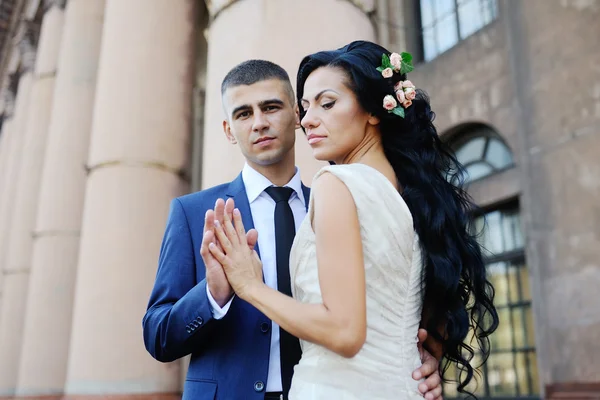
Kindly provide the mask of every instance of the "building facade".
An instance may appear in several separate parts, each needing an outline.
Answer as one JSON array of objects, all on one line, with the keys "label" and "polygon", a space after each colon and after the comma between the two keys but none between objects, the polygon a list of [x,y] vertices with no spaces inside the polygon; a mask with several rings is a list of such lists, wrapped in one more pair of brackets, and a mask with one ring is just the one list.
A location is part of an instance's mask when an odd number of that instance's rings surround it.
[{"label": "building facade", "polygon": [[[234,179],[244,163],[240,152],[226,141],[221,128],[220,82],[231,67],[249,58],[265,58],[285,67],[293,81],[301,58],[314,51],[336,48],[356,39],[376,41],[392,51],[410,51],[418,61],[410,80],[429,93],[439,134],[451,144],[470,174],[469,190],[487,223],[482,240],[502,324],[491,339],[492,353],[474,390],[481,399],[600,398],[600,314],[595,294],[600,286],[600,55],[596,42],[600,34],[600,0],[109,0],[0,0],[0,75],[2,79],[0,147],[0,398],[177,399],[182,391],[187,359],[163,365],[147,355],[142,342],[141,321],[153,281],[169,204],[173,197]],[[296,160],[307,185],[319,168],[299,130]],[[445,398],[455,398],[455,387],[446,384]]]}]

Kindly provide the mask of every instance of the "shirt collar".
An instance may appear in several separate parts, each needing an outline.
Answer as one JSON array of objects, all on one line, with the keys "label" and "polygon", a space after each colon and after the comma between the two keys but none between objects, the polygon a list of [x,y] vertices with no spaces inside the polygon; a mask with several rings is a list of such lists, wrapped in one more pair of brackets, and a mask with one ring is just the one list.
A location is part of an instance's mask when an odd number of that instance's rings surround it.
[{"label": "shirt collar", "polygon": [[[259,197],[261,193],[265,191],[265,189],[271,186],[276,186],[268,179],[246,163],[242,171],[242,175],[249,203],[251,203]],[[303,194],[302,185],[299,169],[296,167],[294,175],[288,183],[283,185],[292,189],[305,207],[305,199]]]}]

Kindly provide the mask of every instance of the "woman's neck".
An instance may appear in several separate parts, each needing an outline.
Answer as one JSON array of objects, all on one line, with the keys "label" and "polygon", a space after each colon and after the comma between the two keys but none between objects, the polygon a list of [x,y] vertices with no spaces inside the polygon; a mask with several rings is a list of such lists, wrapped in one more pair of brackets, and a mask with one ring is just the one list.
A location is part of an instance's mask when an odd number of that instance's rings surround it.
[{"label": "woman's neck", "polygon": [[335,164],[346,164],[359,163],[367,165],[377,170],[389,179],[388,180],[399,190],[400,190],[398,179],[393,167],[387,158],[384,151],[383,145],[381,141],[375,138],[365,141],[340,161]]}]

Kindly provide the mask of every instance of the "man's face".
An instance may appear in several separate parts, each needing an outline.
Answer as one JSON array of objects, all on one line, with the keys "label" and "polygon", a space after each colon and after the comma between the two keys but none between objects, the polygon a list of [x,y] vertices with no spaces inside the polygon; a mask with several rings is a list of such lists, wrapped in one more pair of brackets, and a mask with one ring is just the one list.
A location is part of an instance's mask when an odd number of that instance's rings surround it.
[{"label": "man's face", "polygon": [[223,103],[227,118],[223,123],[225,133],[230,142],[239,144],[241,151],[250,165],[266,166],[279,163],[289,157],[293,157],[295,140],[295,131],[299,124],[299,115],[288,83],[277,79],[271,79],[248,85],[242,85],[228,88],[223,95]]}]

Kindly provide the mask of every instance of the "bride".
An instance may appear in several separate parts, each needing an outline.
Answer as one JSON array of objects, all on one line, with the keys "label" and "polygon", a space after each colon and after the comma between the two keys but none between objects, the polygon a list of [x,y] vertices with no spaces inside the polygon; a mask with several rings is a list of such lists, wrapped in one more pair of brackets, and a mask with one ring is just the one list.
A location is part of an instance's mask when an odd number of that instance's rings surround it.
[{"label": "bride", "polygon": [[235,210],[232,219],[225,213],[224,223],[215,225],[215,234],[221,246],[210,245],[210,251],[222,265],[237,296],[253,305],[283,329],[301,340],[302,358],[295,368],[289,399],[422,399],[411,373],[421,363],[416,344],[419,326],[424,326],[441,343],[446,361],[456,363],[463,370],[458,387],[461,393],[474,376],[467,354],[473,350],[465,340],[471,328],[485,359],[488,349],[487,337],[497,328],[498,318],[493,302],[493,289],[487,279],[479,245],[469,230],[471,202],[458,183],[462,168],[440,140],[432,123],[433,115],[427,98],[406,76],[412,69],[410,54],[392,53],[372,42],[356,41],[337,50],[319,52],[305,57],[300,65],[297,80],[297,95],[302,125],[315,158],[332,162],[315,175],[307,216],[296,235],[290,261],[293,299],[263,284],[261,261],[248,246],[239,211]]}]

